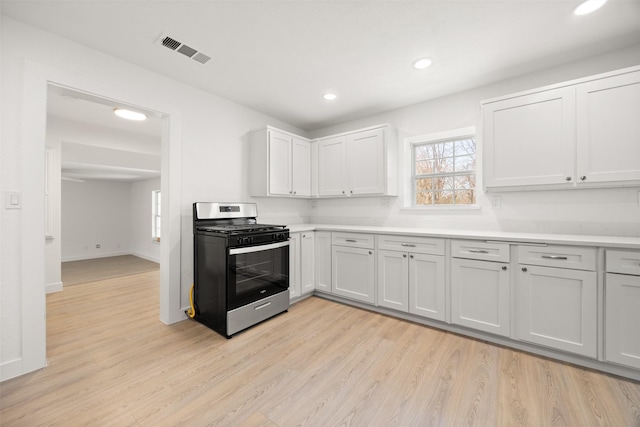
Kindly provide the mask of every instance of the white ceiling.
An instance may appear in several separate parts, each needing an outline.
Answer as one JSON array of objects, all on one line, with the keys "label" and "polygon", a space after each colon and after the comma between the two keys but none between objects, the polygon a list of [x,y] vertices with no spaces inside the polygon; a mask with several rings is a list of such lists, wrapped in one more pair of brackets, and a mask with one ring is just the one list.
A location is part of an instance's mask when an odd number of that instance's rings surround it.
[{"label": "white ceiling", "polygon": [[[571,14],[578,0],[560,0],[332,1],[207,1],[133,0],[125,1],[89,0],[63,1],[1,0],[1,12],[5,15],[263,112],[305,130],[312,130],[431,99],[640,42],[640,0],[610,0],[602,9],[591,15],[578,17]],[[211,61],[203,65],[154,42],[164,33],[212,57]],[[434,57],[434,66],[420,72],[412,68],[413,61],[423,56]],[[339,98],[331,103],[322,100],[321,95],[328,91],[336,92]]]}]

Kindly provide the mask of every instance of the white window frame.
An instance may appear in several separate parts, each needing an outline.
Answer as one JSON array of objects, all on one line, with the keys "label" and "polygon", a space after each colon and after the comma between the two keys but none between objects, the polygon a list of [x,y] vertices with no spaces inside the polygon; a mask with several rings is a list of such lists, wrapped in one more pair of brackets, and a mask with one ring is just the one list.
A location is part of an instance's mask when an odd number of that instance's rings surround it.
[{"label": "white window frame", "polygon": [[160,242],[161,238],[162,230],[158,233],[158,227],[161,226],[161,209],[160,211],[160,215],[158,215],[158,204],[159,206],[158,200],[160,195],[160,203],[161,201],[161,190],[152,190],[152,228],[151,232],[152,236],[152,241],[156,242]]},{"label": "white window frame", "polygon": [[[403,211],[416,211],[421,212],[430,211],[453,210],[471,210],[480,209],[478,202],[480,186],[478,186],[479,178],[478,174],[479,170],[478,166],[480,162],[478,140],[475,126],[422,135],[404,138],[404,196],[405,194]],[[413,148],[417,145],[455,140],[455,139],[473,138],[476,142],[476,167],[475,171],[476,189],[475,204],[457,204],[435,205],[415,205],[415,196]]]}]

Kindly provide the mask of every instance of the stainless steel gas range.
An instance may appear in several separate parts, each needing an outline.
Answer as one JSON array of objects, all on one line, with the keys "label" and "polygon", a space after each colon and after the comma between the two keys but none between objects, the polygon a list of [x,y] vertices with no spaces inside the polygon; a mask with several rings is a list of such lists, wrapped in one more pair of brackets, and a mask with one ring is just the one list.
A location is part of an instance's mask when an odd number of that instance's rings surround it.
[{"label": "stainless steel gas range", "polygon": [[245,203],[223,203],[199,202],[193,204],[194,260],[194,297],[195,319],[228,338],[241,331],[289,309],[289,232],[286,226],[257,224],[257,204]]}]

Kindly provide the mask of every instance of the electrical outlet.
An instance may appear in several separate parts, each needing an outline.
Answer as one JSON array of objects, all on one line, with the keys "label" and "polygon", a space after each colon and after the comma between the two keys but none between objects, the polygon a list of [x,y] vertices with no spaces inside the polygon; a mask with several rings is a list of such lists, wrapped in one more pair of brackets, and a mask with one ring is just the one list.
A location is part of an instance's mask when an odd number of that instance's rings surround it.
[{"label": "electrical outlet", "polygon": [[491,205],[494,209],[498,209],[501,208],[501,197],[497,196],[493,196],[491,200]]},{"label": "electrical outlet", "polygon": [[317,207],[317,202],[316,200],[312,200],[311,203],[311,207],[312,209],[316,209]]},{"label": "electrical outlet", "polygon": [[382,198],[381,201],[381,207],[386,208],[390,207],[389,206],[389,199],[387,198]]}]

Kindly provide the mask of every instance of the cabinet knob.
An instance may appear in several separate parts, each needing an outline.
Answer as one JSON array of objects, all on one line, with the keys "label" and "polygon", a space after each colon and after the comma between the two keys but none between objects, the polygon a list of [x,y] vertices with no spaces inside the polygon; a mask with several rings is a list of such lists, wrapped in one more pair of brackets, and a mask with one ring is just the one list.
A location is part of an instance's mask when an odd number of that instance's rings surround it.
[{"label": "cabinet knob", "polygon": [[369,254],[372,255],[373,254],[372,251],[369,251]]},{"label": "cabinet knob", "polygon": [[403,254],[403,258],[406,258],[407,256],[407,254]]},{"label": "cabinet knob", "polygon": [[353,194],[353,190],[350,190],[350,193]]},{"label": "cabinet knob", "polygon": [[506,271],[507,270],[507,266],[503,266],[501,267],[503,271]]},{"label": "cabinet knob", "polygon": [[570,176],[568,176],[564,179],[567,181],[571,181],[572,179],[572,177]]},{"label": "cabinet knob", "polygon": [[410,259],[411,257],[413,260],[414,256],[415,255],[410,255]]},{"label": "cabinet knob", "polygon": [[522,267],[522,271],[525,272],[527,272],[528,271],[526,267]]},{"label": "cabinet knob", "polygon": [[586,180],[587,177],[583,175],[584,176],[580,176],[580,180],[582,181]]},{"label": "cabinet knob", "polygon": [[345,194],[345,191],[343,189],[342,194]]},{"label": "cabinet knob", "polygon": [[295,190],[293,193],[294,195],[298,193],[296,192]]}]

